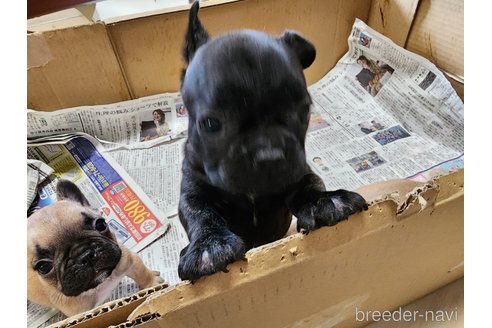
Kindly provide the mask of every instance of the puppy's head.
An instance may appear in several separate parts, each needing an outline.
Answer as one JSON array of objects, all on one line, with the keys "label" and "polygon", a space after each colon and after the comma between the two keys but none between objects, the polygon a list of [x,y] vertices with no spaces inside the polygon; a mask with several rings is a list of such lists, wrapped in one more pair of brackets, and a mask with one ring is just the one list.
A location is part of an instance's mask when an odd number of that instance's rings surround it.
[{"label": "puppy's head", "polygon": [[110,275],[119,262],[122,254],[114,236],[110,231],[104,219],[95,211],[89,207],[89,203],[76,186],[67,180],[60,180],[57,185],[57,202],[52,204],[37,211],[28,218],[27,229],[27,257],[28,299],[38,303],[45,304],[52,302],[61,296],[76,296],[99,285]]},{"label": "puppy's head", "polygon": [[295,32],[286,32],[279,38],[255,31],[243,30],[226,34],[211,40],[197,16],[199,6],[197,1],[191,8],[188,29],[185,42],[184,57],[188,64],[183,76],[181,90],[184,102],[189,112],[188,142],[186,148],[186,156],[194,167],[200,167],[211,184],[225,190],[238,193],[259,194],[279,192],[300,179],[309,170],[305,160],[304,142],[308,124],[311,101],[302,70],[311,65],[315,57],[315,48],[311,43]]}]

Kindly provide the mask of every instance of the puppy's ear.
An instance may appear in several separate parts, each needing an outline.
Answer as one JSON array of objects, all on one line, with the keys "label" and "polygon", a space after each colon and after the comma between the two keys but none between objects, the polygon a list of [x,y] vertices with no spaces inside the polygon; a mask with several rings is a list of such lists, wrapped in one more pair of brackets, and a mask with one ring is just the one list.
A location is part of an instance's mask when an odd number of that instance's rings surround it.
[{"label": "puppy's ear", "polygon": [[316,56],[316,50],[313,44],[295,32],[291,31],[286,31],[279,39],[292,49],[298,58],[303,68],[304,69],[308,68],[314,61]]},{"label": "puppy's ear", "polygon": [[62,200],[64,199],[74,201],[84,206],[90,206],[88,201],[76,185],[70,181],[62,179],[57,182],[56,188],[57,200]]},{"label": "puppy's ear", "polygon": [[208,33],[204,28],[198,17],[199,5],[199,1],[197,0],[193,4],[190,10],[189,17],[188,29],[185,38],[185,46],[183,51],[183,55],[185,60],[187,64],[191,61],[198,48],[204,44],[210,39]]}]

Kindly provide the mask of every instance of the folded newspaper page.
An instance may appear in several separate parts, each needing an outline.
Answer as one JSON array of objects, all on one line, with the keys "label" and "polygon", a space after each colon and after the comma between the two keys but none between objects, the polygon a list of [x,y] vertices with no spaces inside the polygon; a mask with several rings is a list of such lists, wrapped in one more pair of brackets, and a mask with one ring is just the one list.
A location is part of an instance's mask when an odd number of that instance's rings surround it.
[{"label": "folded newspaper page", "polygon": [[356,20],[349,38],[349,50],[326,76],[309,88],[313,101],[312,112],[306,140],[306,150],[308,162],[314,171],[322,177],[328,189],[346,188],[353,189],[370,183],[398,178],[408,178],[426,181],[433,176],[446,173],[464,166],[464,108],[463,103],[442,73],[431,62],[396,45],[389,39],[373,30],[360,20]]},{"label": "folded newspaper page", "polygon": [[37,195],[37,187],[48,177],[53,173],[53,169],[43,162],[37,160],[27,159],[27,206],[28,210],[33,202]]},{"label": "folded newspaper page", "polygon": [[179,93],[167,93],[113,104],[93,106],[83,106],[50,112],[41,112],[27,109],[27,139],[65,133],[84,132],[98,139],[107,148],[123,147],[134,148],[144,148],[177,138],[184,137],[187,127],[187,113]]},{"label": "folded newspaper page", "polygon": [[[424,180],[462,168],[464,164],[464,105],[440,70],[427,60],[396,45],[390,40],[370,28],[360,20],[356,20],[348,40],[349,50],[326,76],[308,88],[313,101],[306,142],[307,161],[313,170],[323,178],[327,189],[353,189],[370,183],[397,178]],[[51,134],[66,131],[85,132],[100,140],[104,147],[96,147],[101,155],[119,164],[163,214],[171,218],[169,232],[139,252],[145,263],[159,272],[170,285],[178,282],[177,269],[180,250],[187,245],[188,239],[177,217],[182,158],[188,118],[179,93],[158,95],[131,101],[101,106],[87,106],[46,113],[28,111],[28,138],[46,136],[48,140],[65,139]],[[156,108],[163,108],[172,133],[164,137],[146,138],[146,126],[157,127],[145,122],[153,121],[152,111]],[[112,300],[129,295],[137,290],[133,282],[129,279],[123,281],[113,293]],[[44,325],[64,319],[57,315]]]}]

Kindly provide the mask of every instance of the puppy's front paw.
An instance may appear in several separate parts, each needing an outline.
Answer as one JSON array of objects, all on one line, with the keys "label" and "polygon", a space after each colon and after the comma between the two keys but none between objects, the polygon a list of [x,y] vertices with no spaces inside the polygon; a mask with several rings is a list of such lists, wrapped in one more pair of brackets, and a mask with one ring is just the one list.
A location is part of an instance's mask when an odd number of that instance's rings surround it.
[{"label": "puppy's front paw", "polygon": [[313,199],[309,203],[302,207],[297,216],[297,231],[309,232],[310,231],[323,226],[332,226],[345,219],[352,214],[359,212],[363,210],[367,210],[368,206],[364,198],[357,193],[341,189],[331,192],[319,192],[313,195]]},{"label": "puppy's front paw", "polygon": [[142,289],[150,288],[151,287],[161,284],[165,282],[164,279],[160,276],[160,272],[158,271],[153,270],[149,270],[150,275],[149,276],[146,283],[141,283],[143,284],[139,287]]},{"label": "puppy's front paw", "polygon": [[178,269],[179,277],[183,280],[191,280],[192,282],[203,276],[212,274],[219,271],[228,272],[227,265],[238,260],[244,259],[245,253],[245,246],[241,238],[230,232],[227,233],[203,236],[193,241],[181,251]]},{"label": "puppy's front paw", "polygon": [[165,282],[163,278],[160,276],[160,272],[158,271],[153,270],[152,272],[154,276],[154,278],[150,286],[148,287],[161,284]]}]

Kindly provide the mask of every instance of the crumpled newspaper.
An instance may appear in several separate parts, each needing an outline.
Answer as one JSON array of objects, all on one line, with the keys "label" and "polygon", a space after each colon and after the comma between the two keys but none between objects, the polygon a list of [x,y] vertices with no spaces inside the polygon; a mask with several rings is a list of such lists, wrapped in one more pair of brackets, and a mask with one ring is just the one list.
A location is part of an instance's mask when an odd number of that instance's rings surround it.
[{"label": "crumpled newspaper", "polygon": [[55,171],[52,168],[43,162],[38,160],[27,159],[27,203],[28,217],[29,215],[29,210],[37,194],[37,187],[48,177]]}]

